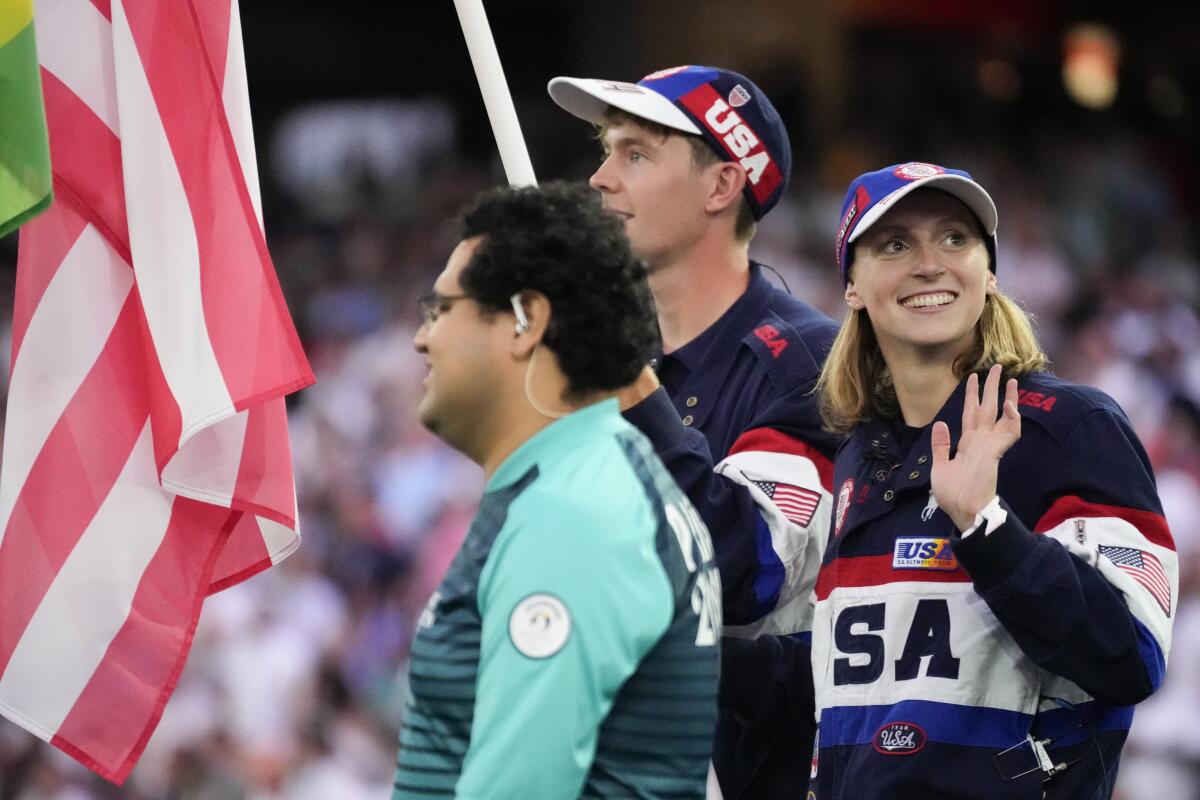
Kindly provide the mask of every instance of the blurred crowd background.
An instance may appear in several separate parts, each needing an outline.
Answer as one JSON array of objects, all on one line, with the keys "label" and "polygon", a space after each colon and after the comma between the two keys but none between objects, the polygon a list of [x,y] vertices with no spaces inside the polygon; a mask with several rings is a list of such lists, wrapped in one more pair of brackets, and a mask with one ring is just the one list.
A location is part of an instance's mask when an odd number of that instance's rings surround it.
[{"label": "blurred crowd background", "polygon": [[[998,277],[1003,288],[1035,314],[1056,373],[1110,392],[1128,413],[1149,452],[1181,560],[1181,591],[1166,685],[1139,709],[1122,764],[1118,794],[1123,800],[1200,799],[1200,246],[1200,58],[1195,47],[1200,12],[1144,2],[1101,11],[1093,4],[1028,0],[811,1],[615,0],[606,3],[505,0],[487,9],[538,177],[586,179],[600,157],[588,126],[556,108],[544,93],[545,81],[557,74],[634,80],[655,69],[685,63],[719,64],[746,72],[771,95],[790,128],[795,161],[788,197],[762,224],[751,249],[794,293],[839,319],[844,308],[832,250],[838,207],[846,183],[861,171],[900,161],[925,160],[968,169],[991,190],[1000,210]],[[361,7],[348,14],[312,0],[243,3],[242,16],[268,243],[319,383],[288,400],[304,545],[280,566],[207,600],[186,671],[144,756],[124,788],[109,785],[8,722],[0,720],[0,800],[384,800],[390,790],[413,622],[464,534],[482,486],[482,472],[421,429],[414,412],[425,367],[410,346],[418,319],[415,297],[429,287],[458,237],[454,214],[478,190],[504,181],[452,4],[427,4],[419,13]],[[17,236],[0,241],[0,369],[6,381]]]}]

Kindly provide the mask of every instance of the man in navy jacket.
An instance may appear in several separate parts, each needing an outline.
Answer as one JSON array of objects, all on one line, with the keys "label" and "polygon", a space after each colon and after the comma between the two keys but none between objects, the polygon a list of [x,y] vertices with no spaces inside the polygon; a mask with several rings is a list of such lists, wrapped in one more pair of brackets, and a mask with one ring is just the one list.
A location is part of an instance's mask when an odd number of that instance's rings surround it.
[{"label": "man in navy jacket", "polygon": [[[722,578],[724,621],[721,711],[713,758],[717,782],[710,781],[710,797],[766,799],[803,796],[808,777],[814,724],[808,653],[812,615],[811,592],[827,538],[831,506],[831,460],[837,441],[822,429],[812,390],[837,327],[826,316],[773,285],[747,254],[757,221],[778,202],[786,186],[792,160],[786,129],[766,95],[745,76],[718,68],[690,66],[659,71],[635,83],[559,77],[550,82],[549,93],[560,106],[599,127],[605,159],[590,180],[608,210],[622,217],[636,254],[646,262],[662,335],[662,354],[625,395],[626,417],[647,435],[710,529]],[[787,701],[763,707],[767,693]]]}]

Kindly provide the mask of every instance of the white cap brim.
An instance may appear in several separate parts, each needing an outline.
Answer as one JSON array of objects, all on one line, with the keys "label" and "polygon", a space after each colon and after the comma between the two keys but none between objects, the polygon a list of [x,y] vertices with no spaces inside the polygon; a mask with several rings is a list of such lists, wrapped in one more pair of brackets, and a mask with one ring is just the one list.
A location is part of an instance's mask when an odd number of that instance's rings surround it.
[{"label": "white cap brim", "polygon": [[998,215],[996,207],[991,197],[980,185],[969,179],[959,175],[949,174],[937,174],[924,178],[918,179],[906,184],[873,204],[863,216],[847,240],[847,244],[854,241],[874,224],[901,199],[918,188],[935,188],[953,195],[964,203],[979,219],[988,237],[995,237],[998,223]]},{"label": "white cap brim", "polygon": [[635,84],[615,81],[565,77],[557,77],[549,81],[547,88],[552,99],[560,106],[572,114],[591,123],[600,124],[607,107],[612,106],[639,118],[645,119],[689,134],[700,135],[701,131],[688,116],[663,95]]}]

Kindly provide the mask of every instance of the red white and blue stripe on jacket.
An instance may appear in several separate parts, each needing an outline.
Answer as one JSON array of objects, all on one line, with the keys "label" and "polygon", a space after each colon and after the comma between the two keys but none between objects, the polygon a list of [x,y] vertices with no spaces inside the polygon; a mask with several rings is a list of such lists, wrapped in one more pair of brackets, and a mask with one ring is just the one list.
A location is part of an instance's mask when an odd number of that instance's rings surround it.
[{"label": "red white and blue stripe on jacket", "polygon": [[[963,539],[930,494],[930,425],[918,431],[892,420],[864,423],[843,446],[835,459],[835,528],[817,582],[812,654],[819,731],[810,789],[814,798],[1042,798],[1108,798],[1135,704],[1159,687],[1165,668],[1178,589],[1178,563],[1147,456],[1120,407],[1104,393],[1039,372],[1020,377],[1022,436],[1000,462],[998,492],[1007,520],[988,535],[982,527]],[[965,383],[959,387],[938,414],[958,440]],[[1052,777],[1038,767],[1027,734],[1046,743],[1048,762],[1068,765]]]},{"label": "red white and blue stripe on jacket", "polygon": [[[822,429],[812,389],[837,327],[828,317],[773,286],[754,263],[748,289],[722,317],[687,345],[660,359],[658,369],[664,388],[625,413],[626,418],[644,432],[712,531],[723,585],[724,618],[727,626],[752,626],[754,630],[787,633],[810,629],[810,609],[785,611],[798,595],[807,602],[828,530],[833,455],[839,440]],[[809,514],[803,505],[777,503],[771,496],[773,484],[796,488],[819,500]],[[802,557],[815,548],[816,559]]]}]

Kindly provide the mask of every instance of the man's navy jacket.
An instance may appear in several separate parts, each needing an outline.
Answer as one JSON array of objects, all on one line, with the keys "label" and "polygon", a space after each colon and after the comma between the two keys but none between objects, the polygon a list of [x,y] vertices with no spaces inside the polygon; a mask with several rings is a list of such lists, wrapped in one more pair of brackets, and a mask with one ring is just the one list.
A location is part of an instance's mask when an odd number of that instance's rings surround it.
[{"label": "man's navy jacket", "polygon": [[832,458],[839,440],[822,429],[814,386],[838,326],[827,316],[772,285],[753,262],[747,290],[725,314],[694,340],[658,361],[657,370],[663,387],[625,414],[645,434],[709,527],[722,580],[725,633],[722,650],[721,719],[714,744],[713,760],[725,800],[803,796],[811,761],[814,721],[808,644],[812,617],[811,593],[827,539],[832,511]]}]

